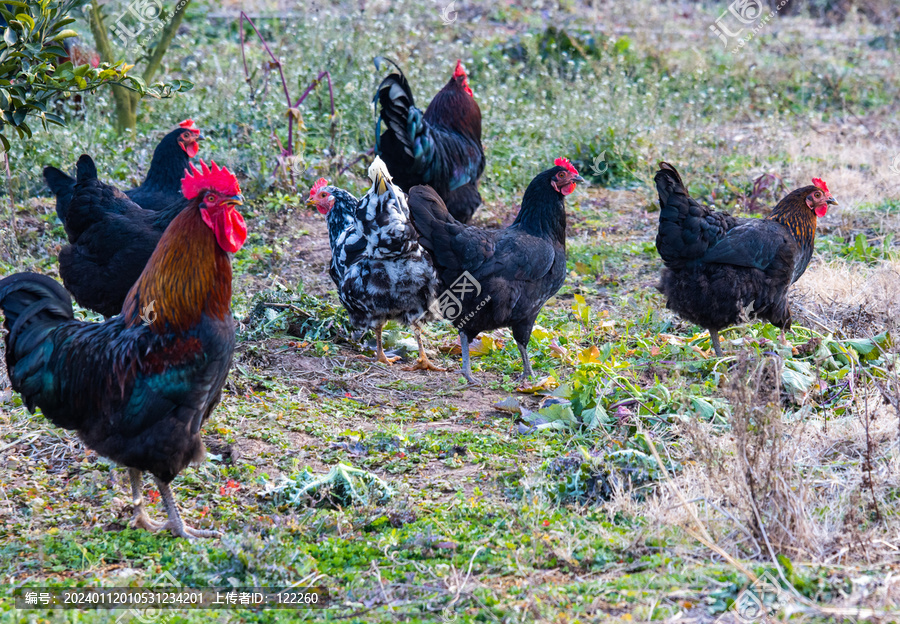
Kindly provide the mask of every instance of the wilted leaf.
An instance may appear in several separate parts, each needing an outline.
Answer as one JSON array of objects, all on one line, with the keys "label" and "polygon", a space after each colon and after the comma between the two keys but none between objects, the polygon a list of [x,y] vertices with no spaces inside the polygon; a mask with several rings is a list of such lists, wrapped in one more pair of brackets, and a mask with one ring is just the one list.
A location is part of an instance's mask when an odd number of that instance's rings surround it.
[{"label": "wilted leaf", "polygon": [[516,388],[516,392],[534,394],[546,390],[552,390],[560,385],[553,376],[548,376],[537,380],[532,384],[526,383]]},{"label": "wilted leaf", "polygon": [[484,335],[469,344],[469,352],[471,357],[478,357],[486,355],[495,350],[500,349],[503,347],[502,341],[497,340],[488,335]]},{"label": "wilted leaf", "polygon": [[505,399],[493,404],[493,407],[500,411],[517,414],[521,413],[522,409],[518,401],[513,397],[508,397]]},{"label": "wilted leaf", "polygon": [[582,364],[593,363],[599,363],[601,362],[599,349],[593,345],[581,351],[578,355],[578,359]]}]

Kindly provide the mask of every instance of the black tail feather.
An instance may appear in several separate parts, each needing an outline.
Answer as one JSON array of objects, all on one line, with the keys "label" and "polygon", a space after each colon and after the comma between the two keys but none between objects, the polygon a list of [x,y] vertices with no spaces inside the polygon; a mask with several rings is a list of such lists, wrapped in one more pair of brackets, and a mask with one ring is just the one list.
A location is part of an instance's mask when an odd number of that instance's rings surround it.
[{"label": "black tail feather", "polygon": [[373,102],[379,102],[381,109],[377,127],[376,146],[376,153],[380,153],[380,138],[381,121],[385,122],[387,128],[403,146],[404,150],[411,156],[413,152],[413,140],[409,126],[409,115],[410,109],[415,107],[415,103],[411,88],[400,67],[393,61],[385,57],[376,57],[376,67],[380,67],[379,60],[387,61],[397,69],[397,73],[393,73],[384,78],[376,90]]},{"label": "black tail feather", "polygon": [[[74,318],[71,300],[64,288],[54,280],[46,276],[30,273],[18,273],[0,281],[0,307],[5,317],[4,324],[8,332],[6,339],[6,360],[8,372],[13,388],[22,394],[27,407],[33,412],[36,404],[45,398],[47,361],[53,353],[52,345],[45,345],[51,334],[60,324]],[[67,423],[56,423],[67,427]]]},{"label": "black tail feather", "polygon": [[56,198],[56,212],[61,222],[65,224],[69,206],[74,189],[75,183],[75,179],[65,173],[56,167],[46,166],[43,171],[44,178],[49,188]]}]

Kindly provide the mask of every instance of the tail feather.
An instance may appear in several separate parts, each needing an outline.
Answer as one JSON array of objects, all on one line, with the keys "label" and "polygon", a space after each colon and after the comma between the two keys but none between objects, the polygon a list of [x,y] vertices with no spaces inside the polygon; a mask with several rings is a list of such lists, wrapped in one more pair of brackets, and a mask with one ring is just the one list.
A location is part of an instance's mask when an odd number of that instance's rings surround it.
[{"label": "tail feather", "polygon": [[690,196],[678,172],[675,167],[665,162],[659,162],[659,169],[654,178],[658,192],[661,210],[665,210],[667,204],[671,196],[676,194],[683,195],[690,198]]},{"label": "tail feather", "polygon": [[373,188],[376,194],[380,195],[386,192],[389,188],[392,178],[383,160],[377,155],[368,170],[368,174],[373,184]]},{"label": "tail feather", "polygon": [[98,173],[94,162],[90,156],[84,153],[79,159],[76,165],[76,176],[77,182],[82,183],[88,180],[97,179]]},{"label": "tail feather", "polygon": [[[6,337],[6,358],[8,373],[14,389],[21,393],[29,410],[33,411],[36,405],[43,397],[52,373],[48,374],[47,367],[54,349],[51,334],[62,323],[74,319],[70,296],[60,284],[46,276],[30,273],[19,273],[0,281],[0,303],[5,319],[4,323],[8,333]],[[57,422],[61,426],[68,426],[69,422]]]},{"label": "tail feather", "polygon": [[[377,89],[373,101],[377,101],[380,105],[379,130],[381,120],[386,124],[385,134],[390,133],[400,144],[409,158],[421,158],[422,146],[417,146],[417,138],[425,131],[425,124],[422,113],[415,106],[414,98],[409,84],[400,68],[392,61],[385,59],[397,68],[397,73],[393,73],[384,78]],[[380,153],[382,136],[377,136],[376,141],[376,153]]]},{"label": "tail feather", "polygon": [[419,185],[411,188],[408,197],[408,204],[412,221],[419,235],[419,243],[431,253],[439,249],[441,242],[446,235],[446,225],[458,223],[449,212],[445,204],[439,195],[432,187],[425,185]]},{"label": "tail feather", "polygon": [[56,198],[56,212],[61,222],[65,224],[69,206],[74,189],[75,183],[75,179],[65,173],[56,167],[48,166],[43,169],[43,176],[49,188]]},{"label": "tail feather", "polygon": [[677,269],[701,261],[708,251],[714,247],[737,222],[735,218],[726,213],[714,211],[691,198],[677,170],[671,165],[665,162],[660,162],[659,169],[654,178],[658,192],[660,206],[659,225],[656,241],[657,250],[667,267]]}]

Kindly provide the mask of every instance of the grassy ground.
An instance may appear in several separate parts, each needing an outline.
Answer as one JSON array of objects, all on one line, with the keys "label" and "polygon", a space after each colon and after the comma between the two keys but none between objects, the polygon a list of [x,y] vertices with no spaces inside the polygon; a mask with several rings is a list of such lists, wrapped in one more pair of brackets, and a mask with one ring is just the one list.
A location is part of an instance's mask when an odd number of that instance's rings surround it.
[{"label": "grassy ground", "polygon": [[[282,59],[293,99],[324,69],[331,71],[337,114],[332,118],[324,86],[302,104],[293,183],[278,169],[276,140],[286,141],[285,103],[274,74],[265,75],[261,47],[249,39],[250,86],[244,81],[236,21],[205,5],[193,7],[167,61],[168,75],[194,80],[196,89],[176,100],[144,103],[137,138],[114,136],[106,94],[87,99],[83,118],[11,151],[16,234],[3,224],[0,274],[26,269],[56,275],[56,254],[65,237],[39,178],[43,164],[71,165],[84,150],[95,156],[103,176],[129,186],[143,177],[157,135],[184,117],[193,117],[208,138],[200,153],[241,173],[250,238],[235,258],[235,316],[241,320],[238,349],[222,403],[205,429],[208,461],[184,471],[173,485],[188,523],[224,530],[223,539],[193,542],[126,528],[131,509],[125,473],[25,409],[4,380],[0,401],[0,582],[8,589],[51,585],[326,586],[334,600],[328,611],[212,611],[213,621],[494,622],[681,621],[896,621],[900,612],[898,395],[896,333],[900,271],[894,234],[900,220],[898,33],[854,11],[776,18],[733,55],[708,30],[726,6],[640,2],[627,5],[455,3],[456,18],[445,25],[439,5],[377,2],[333,8],[260,5],[257,12],[290,16],[256,21]],[[541,314],[529,348],[542,386],[518,393],[519,356],[508,330],[483,336],[473,367],[485,386],[472,390],[461,382],[457,340],[448,324],[429,325],[426,338],[449,373],[412,373],[371,363],[371,351],[353,344],[327,272],[329,253],[324,221],[302,205],[310,183],[322,174],[356,193],[366,188],[364,161],[343,169],[372,145],[373,117],[368,102],[381,75],[370,61],[382,53],[401,63],[423,107],[462,57],[483,112],[487,163],[477,224],[492,228],[511,222],[524,186],[559,155],[570,156],[595,183],[569,197],[569,278]],[[654,162],[663,158],[678,165],[695,196],[724,210],[762,215],[784,191],[822,176],[842,205],[821,220],[816,255],[792,294],[794,353],[778,345],[773,327],[749,323],[726,332],[726,358],[713,357],[707,334],[669,314],[654,287],[661,264],[655,251]],[[0,621],[114,622],[122,613],[17,611],[8,596],[0,599]],[[344,463],[382,480],[352,496],[338,481],[302,497],[300,488]],[[730,609],[757,576],[779,586],[757,618]],[[406,327],[390,327],[388,342],[402,356],[415,344]],[[206,611],[172,611],[167,621],[207,622]]]}]

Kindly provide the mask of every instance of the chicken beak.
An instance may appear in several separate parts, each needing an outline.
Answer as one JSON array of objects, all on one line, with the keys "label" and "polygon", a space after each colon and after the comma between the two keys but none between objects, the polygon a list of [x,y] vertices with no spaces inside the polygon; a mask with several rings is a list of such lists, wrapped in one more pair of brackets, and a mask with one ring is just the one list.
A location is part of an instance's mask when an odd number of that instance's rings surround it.
[{"label": "chicken beak", "polygon": [[838,201],[836,199],[832,197],[828,197],[826,200],[826,204],[835,205],[835,206],[839,205]]},{"label": "chicken beak", "polygon": [[581,176],[579,175],[575,175],[571,180],[574,182],[579,183],[586,184],[586,180]]},{"label": "chicken beak", "polygon": [[236,206],[243,205],[244,199],[242,194],[238,194],[227,199],[223,203],[229,206]]}]

